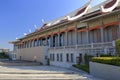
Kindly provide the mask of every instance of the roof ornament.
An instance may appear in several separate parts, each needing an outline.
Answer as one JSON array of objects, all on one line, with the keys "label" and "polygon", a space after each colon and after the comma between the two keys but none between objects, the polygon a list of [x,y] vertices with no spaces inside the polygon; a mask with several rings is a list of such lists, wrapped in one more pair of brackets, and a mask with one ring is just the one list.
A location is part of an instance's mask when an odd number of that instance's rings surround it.
[{"label": "roof ornament", "polygon": [[30,34],[32,32],[30,28],[29,31]]},{"label": "roof ornament", "polygon": [[59,20],[58,20],[54,22],[53,25],[57,24],[61,21]]},{"label": "roof ornament", "polygon": [[46,24],[45,20],[43,19],[41,20],[43,24]]},{"label": "roof ornament", "polygon": [[34,24],[35,29],[38,29],[36,24],[35,26]]},{"label": "roof ornament", "polygon": [[51,26],[52,24],[51,23],[47,23],[46,26]]},{"label": "roof ornament", "polygon": [[71,21],[79,18],[85,14],[86,14],[89,8],[90,8],[90,4],[92,0],[88,0],[90,1],[82,7],[75,15],[74,17],[67,16],[68,20]]},{"label": "roof ornament", "polygon": [[26,34],[28,33],[24,33],[24,36],[28,35]]},{"label": "roof ornament", "polygon": [[119,0],[109,0],[111,1],[106,0],[106,4],[101,6],[100,7],[102,12],[110,12],[115,9],[119,2]]},{"label": "roof ornament", "polygon": [[17,36],[16,39],[17,40],[18,40]]}]

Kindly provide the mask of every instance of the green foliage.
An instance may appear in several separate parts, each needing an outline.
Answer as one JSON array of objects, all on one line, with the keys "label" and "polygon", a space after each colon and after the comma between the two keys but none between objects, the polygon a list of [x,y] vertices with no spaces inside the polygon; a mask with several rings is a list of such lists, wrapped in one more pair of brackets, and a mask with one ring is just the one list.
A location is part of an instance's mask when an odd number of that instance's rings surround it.
[{"label": "green foliage", "polygon": [[93,57],[92,60],[92,62],[96,62],[100,63],[113,65],[118,66],[120,66],[120,57]]},{"label": "green foliage", "polygon": [[0,58],[2,59],[6,59],[10,57],[3,52],[0,53]]},{"label": "green foliage", "polygon": [[89,65],[89,60],[90,62],[93,56],[91,55],[89,55],[85,54],[84,58],[86,66],[87,65]]},{"label": "green foliage", "polygon": [[75,64],[77,65],[72,65],[75,67],[79,69],[89,73],[89,66],[87,65],[81,65]]},{"label": "green foliage", "polygon": [[101,54],[100,57],[115,57],[113,55]]},{"label": "green foliage", "polygon": [[118,56],[120,56],[120,39],[119,39],[115,41],[116,47],[116,51]]}]

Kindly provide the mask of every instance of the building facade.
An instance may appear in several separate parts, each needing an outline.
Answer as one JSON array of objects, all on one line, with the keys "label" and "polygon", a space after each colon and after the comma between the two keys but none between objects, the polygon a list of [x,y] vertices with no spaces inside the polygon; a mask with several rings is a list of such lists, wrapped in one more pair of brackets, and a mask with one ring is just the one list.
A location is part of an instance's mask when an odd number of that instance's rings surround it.
[{"label": "building facade", "polygon": [[120,38],[120,1],[118,0],[116,0],[106,1],[102,3],[91,8],[90,7],[91,0],[88,3],[76,10],[62,17],[44,24],[43,25],[40,29],[38,29],[34,32],[29,34],[22,38],[12,42],[10,43],[14,44],[14,52],[16,53],[17,59],[22,60],[36,61],[40,62],[44,64],[47,64],[64,67],[69,67],[77,63],[84,63],[84,55],[86,54],[90,55],[97,56],[100,54],[109,54],[114,55],[116,54],[115,47],[115,40],[119,38]]},{"label": "building facade", "polygon": [[9,52],[9,49],[8,49],[2,48],[4,49],[0,49],[0,53],[4,53],[2,52],[7,53]]}]

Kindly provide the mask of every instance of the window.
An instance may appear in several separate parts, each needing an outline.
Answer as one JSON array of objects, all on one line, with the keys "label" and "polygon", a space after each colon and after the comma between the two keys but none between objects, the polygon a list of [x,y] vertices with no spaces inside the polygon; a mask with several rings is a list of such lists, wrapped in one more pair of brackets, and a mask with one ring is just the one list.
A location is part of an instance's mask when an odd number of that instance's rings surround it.
[{"label": "window", "polygon": [[66,54],[66,61],[69,62],[69,54]]},{"label": "window", "polygon": [[59,54],[57,54],[57,61],[59,61]]},{"label": "window", "polygon": [[75,55],[71,54],[71,62],[73,62],[73,56]]},{"label": "window", "polygon": [[60,37],[60,46],[62,46],[63,42],[63,36],[61,32]]},{"label": "window", "polygon": [[60,61],[62,62],[63,61],[63,57],[61,52],[60,57]]},{"label": "window", "polygon": [[53,56],[56,54],[50,54],[50,59],[51,61],[55,61],[55,57]]},{"label": "window", "polygon": [[55,36],[53,36],[53,47],[55,47]]},{"label": "window", "polygon": [[50,59],[52,62],[52,54],[50,54]]},{"label": "window", "polygon": [[45,57],[46,61],[48,58],[46,55]]},{"label": "window", "polygon": [[50,46],[50,37],[48,37],[47,40],[47,45]]}]

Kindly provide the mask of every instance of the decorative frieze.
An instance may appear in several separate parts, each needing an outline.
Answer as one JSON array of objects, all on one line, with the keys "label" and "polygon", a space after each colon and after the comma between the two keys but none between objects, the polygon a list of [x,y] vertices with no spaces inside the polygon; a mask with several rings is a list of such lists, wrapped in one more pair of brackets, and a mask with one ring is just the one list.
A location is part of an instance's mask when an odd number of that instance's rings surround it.
[{"label": "decorative frieze", "polygon": [[103,20],[104,24],[112,23],[113,22],[117,22],[118,20],[118,15],[116,14],[112,15],[111,15],[103,17]]}]

